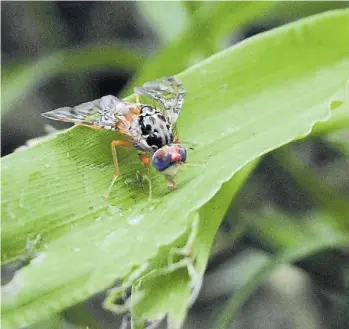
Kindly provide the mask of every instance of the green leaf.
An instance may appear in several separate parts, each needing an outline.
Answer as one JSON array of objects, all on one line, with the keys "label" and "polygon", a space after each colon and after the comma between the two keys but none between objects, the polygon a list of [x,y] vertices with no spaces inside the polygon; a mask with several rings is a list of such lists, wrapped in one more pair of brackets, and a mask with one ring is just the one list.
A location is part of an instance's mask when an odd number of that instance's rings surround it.
[{"label": "green leaf", "polygon": [[31,328],[28,329],[43,329],[47,328],[54,329],[59,329],[63,327],[64,325],[64,321],[61,317],[60,315],[54,315],[49,319],[41,321],[29,327]]},{"label": "green leaf", "polygon": [[154,79],[160,76],[166,76],[176,74],[202,59],[210,55],[220,48],[218,45],[224,37],[231,35],[239,29],[264,13],[268,8],[274,6],[273,2],[235,2],[223,1],[221,2],[205,3],[194,13],[190,22],[184,30],[171,42],[157,52],[150,58],[136,75],[131,85],[124,90],[124,96],[132,92],[131,87],[143,84],[145,81]]},{"label": "green leaf", "polygon": [[347,128],[349,127],[349,99],[347,98],[346,100],[342,100],[338,99],[330,103],[330,107],[332,111],[332,114],[330,120],[324,122],[320,122],[315,125],[311,135],[316,136],[320,136],[325,134],[329,134],[336,131]]},{"label": "green leaf", "polygon": [[66,50],[44,57],[31,63],[13,64],[9,67],[3,69],[2,76],[2,115],[14,107],[16,103],[24,98],[32,89],[40,84],[46,79],[55,75],[74,72],[74,73],[101,69],[122,69],[134,71],[139,68],[144,59],[136,52],[131,49],[110,45],[94,45],[81,48]]},{"label": "green leaf", "polygon": [[145,276],[138,285],[135,291],[143,294],[144,298],[132,307],[132,316],[134,319],[151,320],[155,321],[163,319],[166,314],[169,314],[167,319],[169,328],[180,328],[185,318],[188,306],[188,300],[190,297],[190,278],[188,275],[186,268],[182,268],[172,270],[168,273],[155,273],[150,277]]},{"label": "green leaf", "polygon": [[[134,319],[151,320],[158,320],[163,318],[168,314],[168,328],[179,328],[184,322],[187,310],[190,305],[190,301],[194,301],[201,285],[215,235],[220,223],[228,208],[232,199],[238,192],[255,167],[258,161],[253,161],[241,169],[234,177],[224,184],[218,193],[207,203],[199,210],[199,224],[197,230],[193,236],[193,241],[189,243],[188,250],[181,250],[187,253],[184,260],[190,263],[195,259],[195,273],[190,273],[188,265],[183,267],[169,266],[164,270],[158,270],[152,271],[148,277],[142,277],[139,284],[134,291],[143,293],[143,298],[134,305],[132,309],[132,315]],[[172,298],[176,298],[176,303]],[[165,262],[162,266],[166,266]]]},{"label": "green leaf", "polygon": [[282,1],[278,1],[272,10],[267,14],[267,19],[278,21],[281,19],[284,21],[292,21],[298,19],[302,17],[308,16],[320,13],[325,11],[344,8],[348,8],[348,3],[345,1]]},{"label": "green leaf", "polygon": [[[153,199],[149,203],[147,183],[139,187],[135,174],[137,170],[143,172],[134,151],[123,150],[119,152],[121,175],[108,201],[103,198],[113,172],[110,145],[111,140],[118,137],[110,132],[99,132],[80,127],[76,127],[37,146],[2,158],[2,258],[4,263],[35,253],[35,257],[16,273],[12,281],[3,288],[2,322],[5,328],[23,326],[47,317],[108,287],[118,278],[135,281],[151,269],[152,261],[157,258],[167,259],[168,249],[178,246],[178,241],[184,241],[191,231],[194,214],[219,191],[223,184],[231,179],[236,172],[251,161],[270,151],[309,133],[316,122],[330,117],[327,101],[344,86],[349,68],[347,57],[348,31],[342,28],[349,18],[349,11],[342,10],[311,17],[252,38],[214,56],[178,75],[187,89],[187,97],[179,122],[181,140],[197,143],[195,150],[189,152],[188,158],[191,163],[201,162],[202,166],[184,168],[178,177],[178,190],[169,193],[160,174],[150,171],[153,190]],[[35,248],[26,248],[27,240],[36,238]]]}]

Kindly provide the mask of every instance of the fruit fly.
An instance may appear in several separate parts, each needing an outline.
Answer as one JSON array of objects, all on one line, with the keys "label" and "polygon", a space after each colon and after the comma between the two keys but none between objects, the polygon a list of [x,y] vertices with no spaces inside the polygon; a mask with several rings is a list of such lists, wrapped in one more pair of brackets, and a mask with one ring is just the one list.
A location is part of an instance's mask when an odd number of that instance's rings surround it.
[{"label": "fruit fly", "polygon": [[[78,105],[74,107],[64,107],[41,114],[47,118],[87,126],[91,128],[117,131],[126,137],[126,141],[120,140],[113,140],[111,144],[112,155],[115,172],[106,197],[108,197],[113,185],[120,174],[116,149],[120,147],[134,147],[140,151],[140,159],[147,167],[152,163],[156,170],[165,176],[167,185],[170,190],[176,189],[175,178],[180,167],[186,162],[187,154],[185,147],[181,144],[176,132],[176,124],[185,98],[185,90],[181,82],[172,76],[146,83],[141,87],[134,88],[136,96],[136,103],[121,100],[112,95],[108,95],[96,100]],[[149,97],[157,105],[151,106],[140,102],[140,97]]]}]

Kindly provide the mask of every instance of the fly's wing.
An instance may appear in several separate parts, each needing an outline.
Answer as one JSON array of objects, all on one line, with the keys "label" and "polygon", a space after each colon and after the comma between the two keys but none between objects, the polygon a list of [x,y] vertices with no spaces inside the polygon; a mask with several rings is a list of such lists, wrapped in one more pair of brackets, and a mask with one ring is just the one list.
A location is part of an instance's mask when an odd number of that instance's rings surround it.
[{"label": "fly's wing", "polygon": [[154,151],[146,142],[142,135],[137,119],[139,115],[139,112],[137,108],[139,104],[128,103],[118,99],[114,96],[108,95],[96,100],[78,105],[74,107],[64,107],[48,112],[42,114],[44,117],[55,120],[74,123],[80,123],[89,126],[96,126],[104,129],[117,131],[127,136],[130,142],[134,144],[136,148],[148,152]]},{"label": "fly's wing", "polygon": [[160,106],[167,121],[174,127],[179,116],[184,100],[185,94],[185,89],[181,82],[177,79],[173,77],[167,77],[165,78],[145,83],[142,87],[135,88],[135,93],[142,96],[146,96],[151,98],[160,104]]},{"label": "fly's wing", "polygon": [[43,113],[42,115],[47,118],[60,121],[76,123],[80,123],[91,126],[97,126],[109,130],[117,130],[116,125],[117,116],[125,116],[129,111],[129,107],[126,103],[111,95],[108,95],[90,102],[83,103],[74,107],[64,107],[51,111]]}]

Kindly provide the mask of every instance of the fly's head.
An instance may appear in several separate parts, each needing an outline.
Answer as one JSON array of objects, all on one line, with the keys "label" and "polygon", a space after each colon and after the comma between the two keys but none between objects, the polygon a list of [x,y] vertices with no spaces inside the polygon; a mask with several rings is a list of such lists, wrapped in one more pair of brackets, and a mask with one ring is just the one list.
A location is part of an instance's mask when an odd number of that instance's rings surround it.
[{"label": "fly's head", "polygon": [[165,175],[169,189],[175,189],[176,185],[174,179],[178,172],[181,166],[186,163],[187,157],[187,153],[185,147],[179,144],[169,144],[171,145],[166,145],[159,149],[153,154],[152,159],[152,163],[156,170],[161,173]]}]

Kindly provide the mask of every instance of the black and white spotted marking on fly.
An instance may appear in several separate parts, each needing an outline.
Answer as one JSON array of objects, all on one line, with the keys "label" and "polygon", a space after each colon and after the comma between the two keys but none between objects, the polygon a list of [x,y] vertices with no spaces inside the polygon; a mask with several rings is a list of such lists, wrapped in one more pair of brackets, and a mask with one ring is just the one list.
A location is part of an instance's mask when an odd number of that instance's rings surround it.
[{"label": "black and white spotted marking on fly", "polygon": [[153,107],[148,106],[144,106],[140,112],[138,121],[141,131],[143,137],[146,141],[149,146],[156,151],[165,145],[168,145],[172,143],[174,139],[172,131],[171,126],[166,120],[164,116],[161,112]]}]

